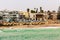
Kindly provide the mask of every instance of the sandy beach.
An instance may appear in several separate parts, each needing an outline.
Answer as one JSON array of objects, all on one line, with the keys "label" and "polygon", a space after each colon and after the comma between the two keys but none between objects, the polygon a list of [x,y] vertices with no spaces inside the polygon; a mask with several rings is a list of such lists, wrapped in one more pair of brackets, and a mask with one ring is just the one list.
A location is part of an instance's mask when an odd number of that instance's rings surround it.
[{"label": "sandy beach", "polygon": [[17,28],[37,28],[48,27],[60,27],[60,24],[47,24],[43,25],[22,25],[10,26],[0,26],[0,29],[8,28],[12,29]]}]

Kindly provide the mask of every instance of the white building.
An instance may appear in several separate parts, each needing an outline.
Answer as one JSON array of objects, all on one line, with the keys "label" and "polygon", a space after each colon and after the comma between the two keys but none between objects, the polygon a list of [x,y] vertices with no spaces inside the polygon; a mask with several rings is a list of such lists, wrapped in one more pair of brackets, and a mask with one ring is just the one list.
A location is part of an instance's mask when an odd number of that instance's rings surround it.
[{"label": "white building", "polygon": [[31,17],[33,21],[33,19],[38,20],[45,20],[45,22],[48,18],[48,17],[47,13],[30,13],[30,19]]},{"label": "white building", "polygon": [[18,11],[0,11],[0,17],[3,17],[2,21],[3,20],[8,22],[11,18],[16,18],[17,21],[19,16]]}]

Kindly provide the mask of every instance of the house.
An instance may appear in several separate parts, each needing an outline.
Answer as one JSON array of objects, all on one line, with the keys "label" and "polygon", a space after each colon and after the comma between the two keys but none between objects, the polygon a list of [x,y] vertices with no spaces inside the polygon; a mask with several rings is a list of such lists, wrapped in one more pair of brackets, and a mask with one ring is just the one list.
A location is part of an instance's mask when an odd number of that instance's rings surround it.
[{"label": "house", "polygon": [[5,11],[0,11],[0,16],[4,19],[1,19],[7,22],[9,22],[11,19],[16,18],[17,21],[19,17],[18,11],[9,11],[3,10]]}]

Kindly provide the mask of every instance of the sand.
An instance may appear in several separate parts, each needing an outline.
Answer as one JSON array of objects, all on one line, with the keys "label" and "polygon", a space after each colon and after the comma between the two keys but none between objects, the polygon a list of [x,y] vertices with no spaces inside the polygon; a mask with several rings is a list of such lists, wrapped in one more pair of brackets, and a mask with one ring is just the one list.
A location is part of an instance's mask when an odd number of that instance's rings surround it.
[{"label": "sand", "polygon": [[60,24],[46,24],[44,25],[22,25],[10,26],[1,26],[0,29],[4,29],[7,28],[11,29],[18,28],[36,28],[47,27],[60,27]]}]

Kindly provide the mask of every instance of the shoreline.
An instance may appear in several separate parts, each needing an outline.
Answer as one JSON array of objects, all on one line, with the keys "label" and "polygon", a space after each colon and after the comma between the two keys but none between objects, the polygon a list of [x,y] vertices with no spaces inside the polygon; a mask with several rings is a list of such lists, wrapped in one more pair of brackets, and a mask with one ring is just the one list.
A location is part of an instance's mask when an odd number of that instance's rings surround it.
[{"label": "shoreline", "polygon": [[27,29],[31,28],[29,29],[36,28],[34,29],[41,28],[60,28],[60,24],[45,24],[47,25],[43,24],[45,25],[23,25],[11,26],[1,26],[0,29],[21,29],[22,27],[22,29],[26,28],[24,29],[29,28]]}]

